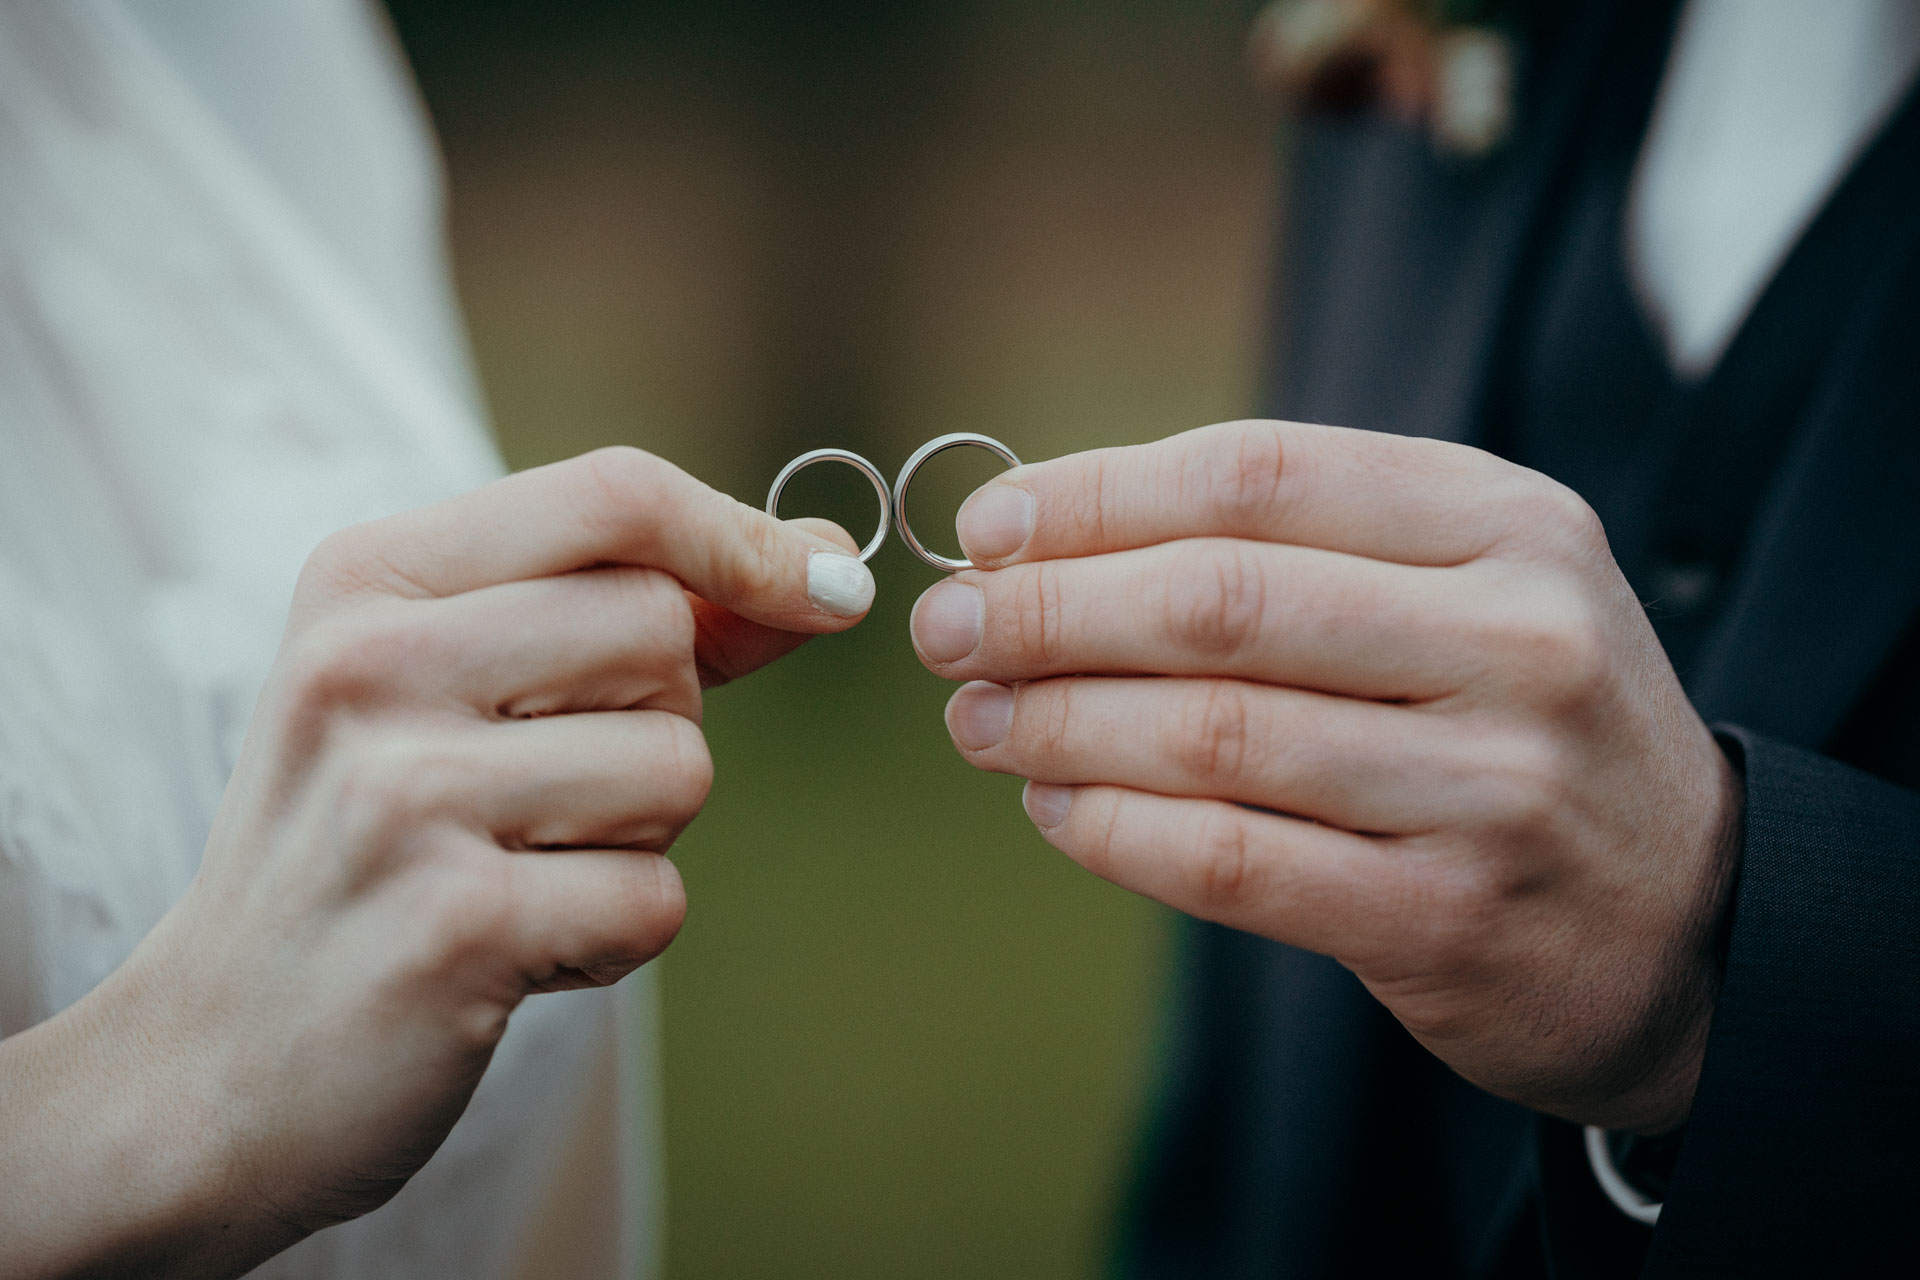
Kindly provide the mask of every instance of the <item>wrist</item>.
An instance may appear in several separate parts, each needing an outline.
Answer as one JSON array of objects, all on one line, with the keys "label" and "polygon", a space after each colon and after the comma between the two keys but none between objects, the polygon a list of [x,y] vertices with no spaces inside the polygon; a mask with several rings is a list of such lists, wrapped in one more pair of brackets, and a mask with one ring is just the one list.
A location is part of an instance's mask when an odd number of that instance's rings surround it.
[{"label": "wrist", "polygon": [[1662,1045],[1631,1086],[1615,1095],[1601,1114],[1587,1116],[1585,1121],[1609,1130],[1653,1139],[1679,1131],[1688,1120],[1699,1081],[1726,958],[1726,925],[1744,830],[1745,782],[1738,765],[1716,744],[1713,749],[1715,801],[1705,835],[1705,855],[1694,907],[1674,944],[1674,956],[1664,967],[1669,974],[1642,1022],[1644,1043]]},{"label": "wrist", "polygon": [[237,1147],[217,1096],[220,1074],[186,1013],[192,1002],[169,976],[162,950],[151,936],[122,967],[70,1008],[0,1044],[0,1184],[10,1187],[0,1214],[0,1269],[9,1275],[54,1276],[96,1272],[206,1276],[237,1275],[299,1238],[239,1190]]},{"label": "wrist", "polygon": [[1658,1137],[1679,1131],[1687,1123],[1700,1076],[1713,1007],[1713,974],[1702,973],[1688,983],[1693,989],[1682,998],[1686,1011],[1671,1010],[1664,1021],[1666,1052],[1633,1086],[1615,1095],[1604,1109],[1586,1120],[1606,1130],[1649,1138]]}]

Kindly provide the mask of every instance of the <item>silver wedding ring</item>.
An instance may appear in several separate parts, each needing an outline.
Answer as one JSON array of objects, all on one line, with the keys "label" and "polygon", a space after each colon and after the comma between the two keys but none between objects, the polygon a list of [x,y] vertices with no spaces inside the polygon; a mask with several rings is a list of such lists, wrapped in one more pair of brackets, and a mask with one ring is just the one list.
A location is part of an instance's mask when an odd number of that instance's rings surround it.
[{"label": "silver wedding ring", "polygon": [[907,495],[913,479],[922,466],[937,454],[953,448],[971,446],[985,449],[1001,458],[1011,467],[1021,466],[1020,460],[1009,447],[995,439],[980,433],[958,432],[940,436],[926,442],[907,459],[893,485],[894,518],[901,536],[911,550],[924,562],[937,569],[952,572],[973,568],[971,560],[951,558],[928,549],[913,531],[907,515]]},{"label": "silver wedding ring", "polygon": [[805,468],[821,462],[838,462],[852,467],[862,473],[873,486],[879,501],[879,517],[877,529],[857,557],[863,562],[869,561],[884,543],[889,532],[891,507],[889,491],[885,477],[875,465],[862,456],[849,450],[834,448],[819,448],[800,454],[785,465],[775,478],[770,488],[765,509],[769,515],[779,518],[778,506],[784,489],[793,476]]},{"label": "silver wedding ring", "polygon": [[881,512],[877,530],[858,556],[864,562],[871,558],[886,539],[892,521],[913,553],[933,568],[951,572],[972,568],[971,560],[951,558],[929,550],[912,530],[907,514],[907,497],[912,481],[922,466],[937,454],[953,448],[970,446],[987,449],[1013,467],[1021,466],[1020,460],[1007,445],[981,433],[957,432],[930,439],[906,460],[890,491],[883,476],[871,462],[855,452],[836,448],[820,448],[805,452],[788,462],[773,480],[766,503],[767,513],[778,518],[778,505],[786,484],[801,470],[818,462],[832,461],[851,466],[866,476],[880,498]]}]

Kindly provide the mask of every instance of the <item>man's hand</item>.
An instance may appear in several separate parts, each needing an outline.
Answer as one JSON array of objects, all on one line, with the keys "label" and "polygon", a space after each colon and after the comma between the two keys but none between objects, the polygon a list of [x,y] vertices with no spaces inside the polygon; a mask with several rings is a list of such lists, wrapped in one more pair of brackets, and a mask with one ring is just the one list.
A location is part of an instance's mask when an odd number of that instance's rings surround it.
[{"label": "man's hand", "polygon": [[308,1232],[378,1206],[430,1157],[467,1104],[516,1005],[530,993],[613,982],[664,949],[683,921],[685,892],[666,851],[707,798],[712,766],[700,728],[702,684],[750,671],[814,634],[851,627],[871,600],[873,582],[834,526],[783,524],[636,450],[612,449],[513,476],[458,499],[342,532],[316,551],[301,579],[286,636],[192,887],[122,968],[65,1013],[0,1044],[0,1273],[235,1275]]},{"label": "man's hand", "polygon": [[1685,1121],[1716,988],[1712,935],[1728,893],[1741,799],[1739,780],[1689,703],[1587,505],[1547,478],[1463,446],[1327,427],[1250,421],[1210,427],[1142,447],[1091,452],[1008,471],[971,497],[958,516],[962,543],[979,568],[932,587],[915,608],[912,633],[923,660],[937,675],[975,681],[955,693],[946,716],[955,743],[975,766],[1028,778],[1027,810],[1050,842],[1094,873],[1192,914],[1337,957],[1430,1049],[1477,1085],[1576,1121],[1655,1132]]}]

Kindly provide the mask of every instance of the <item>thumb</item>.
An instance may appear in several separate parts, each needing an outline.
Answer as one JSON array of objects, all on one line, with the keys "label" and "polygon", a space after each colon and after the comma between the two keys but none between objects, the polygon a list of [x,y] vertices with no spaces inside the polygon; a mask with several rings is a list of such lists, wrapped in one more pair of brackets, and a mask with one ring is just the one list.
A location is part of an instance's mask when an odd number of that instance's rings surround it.
[{"label": "thumb", "polygon": [[[744,676],[793,650],[809,638],[808,634],[786,630],[750,621],[717,604],[689,593],[696,625],[696,661],[703,687],[710,687]],[[829,520],[802,517],[786,523],[842,548],[852,557],[857,545],[852,536]],[[872,591],[870,574],[865,594],[865,604],[871,604]],[[864,603],[858,616],[865,615]]]},{"label": "thumb", "polygon": [[876,590],[875,581],[867,565],[857,556],[858,545],[852,536],[835,523],[821,518],[803,517],[785,523],[841,549],[839,554],[829,547],[816,547],[809,551],[807,561],[807,593],[810,604],[836,618],[857,620],[864,617],[872,605]]},{"label": "thumb", "polygon": [[359,526],[335,550],[334,559],[346,557],[353,572],[334,574],[343,581],[411,595],[448,596],[507,582],[557,575],[597,565],[620,564],[661,569],[700,596],[743,616],[783,629],[822,632],[842,630],[864,615],[873,597],[874,583],[866,567],[844,550],[846,537],[825,538],[808,526],[778,520],[711,488],[661,458],[631,448],[610,448],[521,472],[444,502]]}]

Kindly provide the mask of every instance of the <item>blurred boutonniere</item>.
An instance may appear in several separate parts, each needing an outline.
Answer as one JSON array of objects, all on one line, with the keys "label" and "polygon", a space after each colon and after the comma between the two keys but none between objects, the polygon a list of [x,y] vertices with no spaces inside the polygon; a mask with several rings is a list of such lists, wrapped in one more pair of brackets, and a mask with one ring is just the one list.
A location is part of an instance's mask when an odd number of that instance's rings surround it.
[{"label": "blurred boutonniere", "polygon": [[1429,133],[1439,153],[1468,159],[1488,156],[1507,140],[1513,127],[1516,46],[1500,0],[1276,0],[1260,12],[1248,49],[1258,86],[1276,96],[1316,107],[1351,110],[1374,102]]}]

